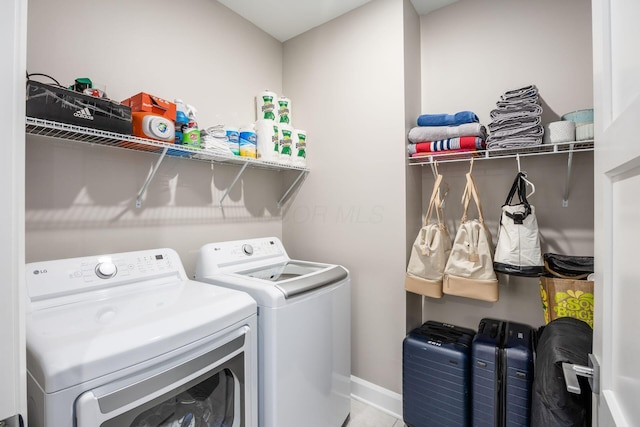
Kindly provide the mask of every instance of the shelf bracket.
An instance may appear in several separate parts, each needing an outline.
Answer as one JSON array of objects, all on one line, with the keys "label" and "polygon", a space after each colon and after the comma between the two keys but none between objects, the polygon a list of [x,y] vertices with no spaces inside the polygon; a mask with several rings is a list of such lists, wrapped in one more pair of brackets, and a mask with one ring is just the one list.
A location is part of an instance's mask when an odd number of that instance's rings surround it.
[{"label": "shelf bracket", "polygon": [[228,195],[231,190],[234,186],[248,165],[248,162],[245,162],[236,176],[231,183],[227,188],[224,193],[219,202],[220,207],[222,208],[222,205],[224,200]]},{"label": "shelf bracket", "polygon": [[141,208],[142,204],[142,198],[146,192],[148,186],[155,175],[167,152],[168,147],[164,147],[162,152],[159,158],[151,171],[148,176],[145,182],[139,192],[136,198],[136,208]]},{"label": "shelf bracket", "polygon": [[306,170],[302,170],[298,176],[293,182],[277,203],[277,207],[280,208],[283,206],[292,190],[293,190],[300,181],[302,178],[306,176],[307,172]]},{"label": "shelf bracket", "polygon": [[568,207],[569,194],[570,186],[570,180],[572,172],[573,150],[575,144],[569,144],[569,149],[566,179],[562,202],[562,207]]}]

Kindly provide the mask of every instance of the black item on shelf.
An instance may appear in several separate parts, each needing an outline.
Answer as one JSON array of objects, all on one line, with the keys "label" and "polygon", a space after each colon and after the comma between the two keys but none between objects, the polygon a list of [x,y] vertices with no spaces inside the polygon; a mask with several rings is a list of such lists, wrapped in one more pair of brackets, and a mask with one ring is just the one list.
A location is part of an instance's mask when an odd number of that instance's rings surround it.
[{"label": "black item on shelf", "polygon": [[132,131],[131,108],[121,104],[107,99],[103,99],[75,92],[67,89],[46,84],[28,79],[26,89],[26,116],[31,117],[116,133],[130,135]]},{"label": "black item on shelf", "polygon": [[572,317],[562,317],[550,322],[543,330],[538,343],[536,362],[536,368],[533,387],[531,427],[568,427],[591,426],[591,390],[585,377],[579,377],[582,394],[575,394],[567,391],[562,368],[562,362],[586,366],[588,362],[588,355],[592,350],[593,331],[586,323]]}]

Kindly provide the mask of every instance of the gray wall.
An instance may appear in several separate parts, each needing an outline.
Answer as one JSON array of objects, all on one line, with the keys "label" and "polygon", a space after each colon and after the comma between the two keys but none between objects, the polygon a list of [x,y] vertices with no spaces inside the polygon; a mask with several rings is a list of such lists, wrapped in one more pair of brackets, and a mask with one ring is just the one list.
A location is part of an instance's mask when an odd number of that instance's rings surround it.
[{"label": "gray wall", "polygon": [[[168,246],[179,251],[188,273],[193,273],[197,249],[207,242],[272,235],[281,237],[281,211],[276,205],[290,176],[276,171],[246,170],[225,201],[223,210],[218,207],[218,201],[239,170],[236,166],[216,165],[212,171],[209,163],[166,158],[149,188],[141,209],[135,208],[135,198],[158,155],[28,137],[26,175],[26,259],[32,261]],[[198,108],[199,126],[205,127],[220,123],[236,126],[252,123],[255,119],[255,95],[266,88],[282,93],[282,44],[214,0],[197,0],[190,2],[183,22],[174,2],[162,0],[91,2],[72,0],[57,1],[31,0],[29,5],[27,70],[51,75],[65,85],[71,84],[76,77],[90,77],[94,83],[105,85],[108,96],[118,101],[143,91],[168,99],[180,98]]]},{"label": "gray wall", "polygon": [[401,391],[401,344],[405,331],[405,295],[403,284],[406,256],[405,150],[402,144],[405,137],[404,7],[398,0],[377,0],[284,43],[284,89],[287,95],[296,101],[295,125],[308,130],[308,165],[312,171],[283,218],[283,236],[292,255],[343,264],[350,270],[352,282],[352,375],[396,392]]},{"label": "gray wall", "polygon": [[488,124],[490,120],[489,113],[502,93],[506,90],[534,84],[538,87],[544,110],[543,122],[558,120],[561,115],[574,110],[593,107],[591,25],[591,2],[587,0],[549,0],[527,1],[493,0],[462,0],[421,17],[422,67],[422,105],[424,112],[453,112],[470,109],[478,114],[481,123]]},{"label": "gray wall", "polygon": [[[544,110],[543,123],[556,120],[563,114],[582,108],[592,108],[591,2],[584,0],[517,2],[503,0],[463,0],[421,17],[422,67],[422,112],[437,113],[471,110],[477,113],[482,124],[490,123],[489,112],[504,91],[532,84],[538,87]],[[542,239],[542,251],[581,255],[593,255],[593,155],[589,153],[575,154],[568,208],[561,207],[567,168],[567,154],[521,158],[521,165],[536,186],[536,192],[529,201],[535,206]],[[543,324],[537,279],[500,276],[500,299],[496,304],[449,296],[440,300],[424,298],[423,319],[436,319],[475,328],[482,317],[500,317],[524,322],[536,326]],[[500,210],[517,171],[516,159],[475,161],[473,174],[476,179],[486,220],[496,242]],[[447,198],[445,213],[453,238],[461,217],[460,199],[464,185],[464,175],[470,166],[466,163],[441,164],[439,168],[451,190]],[[433,176],[430,167],[410,166],[423,169],[423,213],[433,185]]]}]

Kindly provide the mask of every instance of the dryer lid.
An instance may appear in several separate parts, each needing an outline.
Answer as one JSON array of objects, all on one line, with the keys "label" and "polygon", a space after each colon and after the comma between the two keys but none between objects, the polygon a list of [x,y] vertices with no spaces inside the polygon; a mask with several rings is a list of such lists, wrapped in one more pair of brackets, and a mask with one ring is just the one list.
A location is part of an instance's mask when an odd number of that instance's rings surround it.
[{"label": "dryer lid", "polygon": [[177,253],[169,249],[155,250],[31,263],[26,265],[27,304],[26,331],[28,371],[47,393],[73,386],[132,366],[200,340],[208,339],[220,331],[236,326],[257,313],[257,304],[249,295],[234,290],[193,281],[187,278]]},{"label": "dryer lid", "polygon": [[257,312],[255,301],[247,294],[229,289],[193,281],[174,281],[165,283],[157,283],[153,290],[104,299],[69,307],[61,306],[28,313],[26,321],[27,356],[28,370],[45,392],[50,393],[88,381],[135,365],[173,351],[200,340],[208,339],[223,330],[241,325]]}]

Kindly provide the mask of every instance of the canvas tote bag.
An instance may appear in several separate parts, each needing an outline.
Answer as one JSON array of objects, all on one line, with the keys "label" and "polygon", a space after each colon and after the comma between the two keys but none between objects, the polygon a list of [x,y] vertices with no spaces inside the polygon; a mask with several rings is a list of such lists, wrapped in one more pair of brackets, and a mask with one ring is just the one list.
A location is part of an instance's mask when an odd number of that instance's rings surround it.
[{"label": "canvas tote bag", "polygon": [[[522,172],[518,172],[502,209],[494,261],[494,270],[501,273],[529,277],[537,277],[544,273],[544,264],[540,245],[539,230],[534,207],[528,203],[526,192],[526,175]],[[512,204],[516,193],[520,201],[516,204]]]},{"label": "canvas tote bag", "polygon": [[[477,189],[470,170],[466,175],[466,184],[462,200],[464,208],[462,217],[445,270],[443,280],[443,292],[447,294],[494,302],[498,300],[498,281],[493,268],[493,246],[490,232],[486,228]],[[472,198],[475,203],[478,211],[478,219],[468,220],[468,209]]]},{"label": "canvas tote bag", "polygon": [[[416,238],[412,248],[405,280],[405,290],[422,295],[435,298],[441,298],[443,294],[442,289],[442,280],[444,269],[452,247],[449,233],[443,219],[442,202],[440,195],[440,186],[442,182],[442,175],[437,174],[424,222]],[[432,222],[432,215],[435,210],[437,222]]]}]

